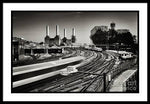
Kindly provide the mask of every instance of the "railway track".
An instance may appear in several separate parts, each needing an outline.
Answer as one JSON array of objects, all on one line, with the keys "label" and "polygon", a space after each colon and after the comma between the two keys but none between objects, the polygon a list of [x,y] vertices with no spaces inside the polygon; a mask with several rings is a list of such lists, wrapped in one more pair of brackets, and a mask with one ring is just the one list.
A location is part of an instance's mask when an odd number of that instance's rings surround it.
[{"label": "railway track", "polygon": [[[88,90],[94,82],[98,81],[96,80],[99,78],[99,80],[102,80],[101,75],[100,77],[99,75],[97,79],[97,76],[96,79],[94,78],[88,79],[90,78],[84,79],[84,82],[83,79],[81,83],[79,83],[79,87],[75,87],[78,86],[78,83],[76,83],[72,82],[74,83],[73,87],[72,85],[70,89],[70,84],[72,83],[66,84],[64,84],[66,85],[62,87],[64,88],[60,88],[60,91],[59,89],[59,88],[58,88],[54,90],[51,91],[62,92],[64,91],[67,92],[73,91],[71,89],[75,90],[73,89],[77,88],[75,89],[81,89],[77,91],[84,92],[88,91]],[[108,69],[112,68],[114,64],[115,61],[113,60],[110,61],[112,62],[106,63],[104,65],[100,67],[98,66],[94,67],[87,71],[83,70],[86,72],[99,74],[103,74],[103,73],[108,71]],[[94,92],[97,91],[98,88],[97,87],[94,91]],[[116,58],[112,55],[111,56],[112,58]],[[82,80],[80,79],[78,80],[76,81],[78,81]],[[90,75],[86,75],[86,77],[88,76]],[[102,64],[97,64],[100,65]],[[82,66],[81,68],[83,68]],[[84,88],[83,86],[84,84]]]},{"label": "railway track", "polygon": [[[83,75],[80,73],[74,73],[76,74],[72,74],[66,77],[65,76],[61,76],[63,77],[58,80],[50,82],[44,85],[46,86],[38,88],[38,91],[43,92],[44,90],[44,92],[50,89],[61,86],[62,85],[65,83],[69,83],[73,80],[71,79],[76,79],[81,77]],[[97,59],[101,58],[101,55],[98,55],[95,60],[96,61],[94,61],[91,63],[86,65],[88,68],[90,64],[91,66],[93,64],[94,66],[94,64],[97,60]],[[82,66],[83,69],[85,66]],[[34,93],[34,90],[33,91]]]},{"label": "railway track", "polygon": [[[47,86],[45,86],[39,89],[40,92],[59,92],[68,91],[72,91],[71,89],[79,88],[79,86],[85,88],[82,86],[87,86],[85,85],[92,83],[89,81],[92,81],[90,80],[94,78],[88,78],[88,81],[85,77],[89,76],[89,74],[81,73],[79,72],[74,74],[68,76],[68,77],[63,78],[52,84],[51,82],[51,84],[47,84]],[[107,61],[106,63],[105,60],[108,56],[106,53],[102,53],[105,55],[103,55],[99,53],[96,54],[98,54],[96,59],[92,61],[92,62],[88,64],[77,68],[80,71],[95,73],[99,71],[99,74],[103,72],[105,71],[103,70],[107,69],[105,68],[109,66]],[[85,79],[84,80],[84,81],[81,80]],[[75,83],[76,82],[78,83]]]},{"label": "railway track", "polygon": [[[79,83],[82,84],[83,83],[85,87],[81,86],[82,87],[83,87],[80,92],[86,92],[86,91],[90,86],[91,85],[96,81],[96,80],[101,78],[101,76],[100,76],[97,78],[97,77],[98,73],[100,75],[102,74],[108,70],[105,70],[111,68],[113,64],[111,63],[107,63],[103,66],[102,66],[99,68],[98,69],[89,71],[89,72],[97,74],[97,76],[96,74],[93,78],[83,78],[85,79],[81,81],[83,82]],[[68,89],[68,87],[66,83],[65,89],[67,88]],[[74,84],[76,83],[73,84],[76,85],[78,85],[78,83]],[[58,90],[57,88],[57,92],[60,92]],[[86,75],[86,77],[88,76],[90,75]],[[97,73],[95,72],[100,71]],[[81,80],[80,78],[79,80]],[[64,90],[66,91],[68,90],[66,90]],[[69,84],[70,86],[70,83]],[[85,83],[87,84],[84,84]],[[72,85],[72,87],[73,87],[73,86]],[[75,87],[76,86],[74,86],[74,87]],[[61,91],[61,90],[60,89],[60,91]]]},{"label": "railway track", "polygon": [[[12,91],[13,92],[29,92],[33,90],[34,89],[38,88],[42,86],[46,86],[44,85],[48,83],[49,85],[50,82],[54,82],[58,79],[61,79],[66,77],[64,76],[63,76],[59,74],[54,76],[48,77],[46,78],[41,80],[35,81],[31,83],[27,84],[25,83],[24,85],[22,81],[21,83],[23,84],[18,87],[13,88],[15,87],[13,86]],[[13,85],[14,85],[14,81],[17,80],[19,83],[20,81],[20,78],[27,80],[26,79],[26,77],[31,77],[30,80],[32,77],[32,76],[34,77],[35,74],[33,73],[34,74],[30,74],[28,75],[33,75],[31,76],[28,76],[24,75],[20,77],[19,76],[19,79],[15,79],[16,75],[15,77],[13,76],[12,82],[13,80]],[[75,54],[76,52],[79,56],[80,52],[81,52],[83,51],[78,51],[78,53],[76,49],[76,51]],[[88,53],[90,54],[88,55],[92,57],[94,55],[92,53]],[[35,78],[37,76],[38,78],[39,75],[36,75]],[[39,73],[39,74],[43,75],[40,73]],[[87,58],[89,58],[88,56]],[[91,54],[93,55],[90,55]]]},{"label": "railway track", "polygon": [[[73,73],[67,76],[57,75],[39,82],[34,84],[30,86],[25,86],[24,89],[25,89],[24,92],[77,92],[87,92],[89,88],[94,84],[92,83],[96,83],[97,79],[97,75],[90,76],[92,75],[88,73],[99,74],[101,74],[107,71],[113,66],[115,58],[116,58],[115,55],[111,55],[110,53],[102,52],[104,53],[89,51],[90,50],[79,51],[75,50],[77,51],[72,52],[71,56],[74,55],[72,56],[79,54],[77,55],[82,55],[87,58],[84,60],[88,60],[91,59],[88,62],[78,67],[77,68],[79,72],[75,73]],[[106,61],[110,56],[111,60],[110,61]],[[93,59],[90,57],[94,57]],[[94,89],[96,89],[95,91],[98,89],[96,88]],[[82,73],[85,72],[87,73]],[[84,54],[81,54],[82,53]]]}]

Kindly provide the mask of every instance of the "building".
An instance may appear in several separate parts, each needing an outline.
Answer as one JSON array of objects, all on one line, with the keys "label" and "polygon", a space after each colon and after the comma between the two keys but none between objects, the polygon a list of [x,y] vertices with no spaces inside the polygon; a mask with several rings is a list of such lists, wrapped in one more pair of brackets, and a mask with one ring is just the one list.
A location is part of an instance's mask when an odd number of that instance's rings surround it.
[{"label": "building", "polygon": [[19,60],[19,55],[25,54],[24,53],[24,47],[26,42],[27,41],[22,38],[13,37],[12,42],[12,51],[13,61]]},{"label": "building", "polygon": [[[62,40],[60,37],[59,31],[59,27],[60,26],[56,25],[56,36],[53,38],[50,37],[49,26],[46,26],[46,35],[44,39],[44,42],[40,43],[29,41],[25,40],[22,38],[13,37],[12,42],[12,51],[13,61],[19,60],[19,55],[25,55],[27,53],[31,54],[31,55],[35,53],[36,50],[42,50],[43,53],[43,50],[48,49],[49,49],[50,46],[51,48],[57,46],[55,47],[59,48],[58,46],[62,45],[67,46],[65,45],[69,46],[73,45],[72,44],[76,42],[75,29],[74,27],[72,30],[72,35],[71,39],[67,39],[66,34],[66,29],[64,29],[64,37]],[[56,50],[55,52],[57,53]],[[50,51],[49,53],[51,53]]]},{"label": "building", "polygon": [[104,31],[108,31],[108,26],[95,26],[91,31],[91,35],[93,35],[99,30]]},{"label": "building", "polygon": [[53,46],[57,46],[64,45],[62,46],[67,45],[68,46],[69,45],[73,45],[71,44],[76,42],[75,29],[74,27],[72,30],[72,34],[71,39],[67,39],[66,34],[66,29],[64,29],[64,36],[61,40],[59,32],[59,27],[60,26],[56,25],[56,36],[53,38],[52,39],[49,35],[49,26],[46,26],[46,36],[44,40],[45,44],[46,44],[51,47]]},{"label": "building", "polygon": [[110,22],[110,26],[109,31],[107,26],[96,26],[91,30],[91,34],[90,37],[94,45],[95,43],[95,45],[100,47],[102,46],[106,47],[105,48],[109,46],[110,47],[111,45],[114,46],[112,45],[117,46],[114,44],[118,44],[122,46],[128,45],[128,46],[132,44],[133,42],[133,37],[129,30],[127,29],[117,29],[117,30],[115,29],[116,25],[113,21],[111,24]]},{"label": "building", "polygon": [[59,27],[60,26],[56,25],[56,36],[53,38],[52,39],[49,35],[49,26],[46,26],[46,36],[44,40],[46,44],[48,44],[50,46],[55,46],[53,45],[59,46],[61,41],[59,34]]},{"label": "building", "polygon": [[66,46],[71,46],[73,42],[74,44],[76,41],[75,33],[75,29],[73,27],[72,31],[72,35],[71,39],[67,39],[66,34],[66,29],[64,29],[64,36],[61,42],[61,45]]},{"label": "building", "polygon": [[19,47],[19,41],[13,39],[12,46],[12,53],[13,61],[19,60],[19,52],[20,54]]}]

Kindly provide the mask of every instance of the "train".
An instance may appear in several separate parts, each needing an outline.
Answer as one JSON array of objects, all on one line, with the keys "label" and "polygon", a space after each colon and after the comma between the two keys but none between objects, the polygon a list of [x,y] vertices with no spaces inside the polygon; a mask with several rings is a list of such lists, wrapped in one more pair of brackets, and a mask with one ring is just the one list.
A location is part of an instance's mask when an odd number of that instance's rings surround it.
[{"label": "train", "polygon": [[124,60],[130,59],[134,58],[134,54],[131,52],[127,52],[125,51],[121,52],[120,50],[119,54],[119,58],[123,59]]},{"label": "train", "polygon": [[119,58],[125,60],[129,59],[133,59],[135,56],[132,52],[122,51],[110,50],[106,50],[109,52],[113,52],[119,54]]},{"label": "train", "polygon": [[102,52],[102,48],[100,48],[95,46],[91,47],[93,46],[88,46],[83,48],[87,49],[85,50],[89,50],[98,52]]}]

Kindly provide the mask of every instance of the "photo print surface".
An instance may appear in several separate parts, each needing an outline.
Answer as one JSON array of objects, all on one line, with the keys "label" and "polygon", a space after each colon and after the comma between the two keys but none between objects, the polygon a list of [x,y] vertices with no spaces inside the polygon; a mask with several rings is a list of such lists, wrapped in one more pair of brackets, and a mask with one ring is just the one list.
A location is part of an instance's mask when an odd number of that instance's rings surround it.
[{"label": "photo print surface", "polygon": [[139,35],[138,31],[139,25],[139,11],[11,11],[11,58],[12,62],[11,77],[11,92],[14,93],[139,93]]}]

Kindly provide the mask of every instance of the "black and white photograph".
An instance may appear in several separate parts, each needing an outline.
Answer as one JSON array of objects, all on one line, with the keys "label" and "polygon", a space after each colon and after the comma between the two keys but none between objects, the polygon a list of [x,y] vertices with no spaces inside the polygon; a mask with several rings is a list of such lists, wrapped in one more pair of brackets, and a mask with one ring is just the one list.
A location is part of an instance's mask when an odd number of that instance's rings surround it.
[{"label": "black and white photograph", "polygon": [[95,92],[129,92],[131,93],[138,92],[138,55],[139,51],[138,40],[138,11],[118,11],[120,12],[114,11],[89,11],[45,11],[12,11],[12,92],[18,93],[21,92],[43,92],[47,93],[56,92],[78,92],[82,93]]},{"label": "black and white photograph", "polygon": [[[58,3],[50,4],[36,4],[32,6],[34,4],[27,5],[23,7],[18,3],[15,8],[9,9],[11,4],[7,4],[9,12],[3,15],[9,17],[9,19],[5,20],[4,25],[5,29],[4,34],[6,34],[3,41],[9,45],[5,46],[5,69],[8,68],[4,72],[4,85],[5,92],[9,93],[12,97],[22,100],[21,95],[25,95],[23,99],[36,99],[36,95],[38,95],[37,100],[46,99],[42,96],[52,96],[56,99],[58,94],[58,99],[64,99],[59,96],[72,96],[72,94],[80,99],[84,96],[93,96],[95,93],[95,98],[91,98],[100,100],[101,96],[105,97],[107,93],[107,96],[117,97],[119,95],[124,99],[131,98],[132,93],[139,97],[143,89],[141,85],[145,86],[144,93],[146,90],[146,86],[141,83],[145,83],[146,71],[145,67],[144,58],[146,54],[140,54],[144,51],[146,46],[143,40],[147,34],[143,30],[147,28],[142,24],[147,22],[141,17],[145,15],[142,9],[135,9],[131,4],[129,7],[134,9],[123,9],[124,4],[117,7],[119,9],[113,9],[116,7],[111,4],[112,9],[107,8],[106,4],[100,4],[101,6],[97,4],[84,4],[88,6],[81,4],[76,8],[77,3],[67,4],[56,4]],[[95,5],[99,9],[93,9]],[[6,78],[10,83],[5,82]],[[94,5],[90,7],[89,5]],[[29,94],[27,98],[25,97]]]}]

